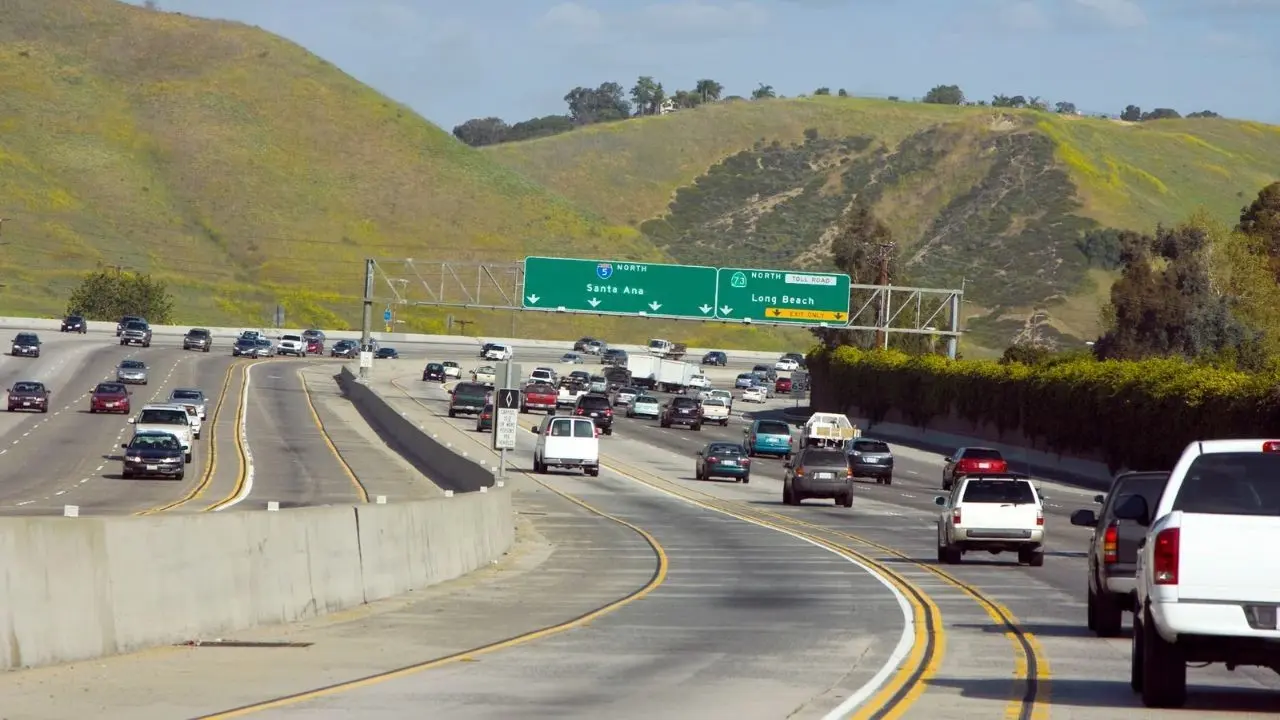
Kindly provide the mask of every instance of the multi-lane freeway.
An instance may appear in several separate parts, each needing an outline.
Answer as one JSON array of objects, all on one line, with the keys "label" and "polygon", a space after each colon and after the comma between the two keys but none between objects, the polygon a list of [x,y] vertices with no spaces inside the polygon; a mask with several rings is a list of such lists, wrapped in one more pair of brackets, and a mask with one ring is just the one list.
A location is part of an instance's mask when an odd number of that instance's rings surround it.
[{"label": "multi-lane freeway", "polygon": [[[202,511],[229,508],[261,508],[271,500],[283,507],[357,502],[375,493],[397,500],[431,496],[436,486],[405,472],[403,460],[369,442],[369,433],[354,425],[347,404],[337,397],[331,379],[337,364],[320,359],[250,361],[231,357],[229,342],[206,353],[182,350],[180,338],[157,336],[150,348],[120,346],[112,332],[91,332],[85,335],[46,333],[40,358],[0,357],[0,389],[21,381],[41,381],[52,391],[48,413],[0,412],[0,514],[38,515],[63,514],[67,505],[76,507],[80,515]],[[148,365],[148,383],[130,386],[132,415],[146,403],[165,402],[174,387],[202,388],[208,398],[208,416],[183,480],[121,478],[121,444],[131,437],[130,415],[89,413],[89,398],[96,383],[116,380],[116,368],[123,359],[141,360]],[[347,457],[359,458],[360,473],[353,472]],[[340,453],[334,437],[341,437],[349,453]]]},{"label": "multi-lane freeway", "polygon": [[[851,510],[812,500],[797,508],[780,504],[782,469],[778,460],[756,459],[750,485],[694,480],[693,454],[709,440],[740,441],[749,413],[781,413],[787,398],[759,406],[736,405],[731,425],[693,431],[618,417],[614,435],[600,439],[605,470],[598,479],[572,474],[532,475],[532,434],[522,432],[506,482],[515,490],[521,539],[503,562],[488,571],[397,600],[290,628],[267,628],[238,634],[256,647],[174,651],[106,660],[93,669],[51,668],[0,680],[0,691],[22,717],[59,717],[73,711],[132,718],[209,716],[416,717],[424,710],[447,717],[545,716],[798,717],[1045,718],[1113,718],[1141,707],[1128,686],[1129,638],[1098,639],[1084,628],[1084,531],[1067,523],[1070,510],[1089,506],[1093,492],[1044,480],[1050,550],[1043,568],[969,555],[960,566],[935,565],[935,504],[943,462],[935,455],[897,445],[893,485],[860,484]],[[411,408],[416,422],[460,450],[484,456],[490,439],[469,418],[447,419],[445,390],[420,381],[422,358],[385,362],[374,369],[373,388]],[[1276,676],[1263,670],[1192,669],[1188,711],[1211,717],[1279,711]],[[327,446],[288,450],[292,440],[254,432],[253,457],[272,456],[275,463],[307,463],[296,454],[324,456]],[[51,683],[90,688],[80,698],[63,700],[60,714],[39,710]],[[293,482],[279,491],[300,498],[329,491],[308,489],[309,465],[291,465]],[[440,346],[429,359],[459,361],[465,370],[480,364],[471,348]],[[553,365],[560,351],[521,349],[520,363]],[[247,414],[283,415],[284,386],[279,400],[263,400]],[[718,387],[729,387],[742,364],[708,371]],[[345,428],[351,446],[371,443],[353,423]],[[1136,710],[1144,717],[1173,716],[1173,711]],[[260,382],[255,369],[250,394],[273,386]],[[271,361],[260,368],[286,368],[292,361]]]}]

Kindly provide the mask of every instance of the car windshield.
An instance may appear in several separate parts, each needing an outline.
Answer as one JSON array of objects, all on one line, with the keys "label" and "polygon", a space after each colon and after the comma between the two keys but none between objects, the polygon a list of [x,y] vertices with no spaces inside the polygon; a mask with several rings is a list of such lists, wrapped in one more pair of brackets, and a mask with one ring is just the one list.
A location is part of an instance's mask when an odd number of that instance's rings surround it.
[{"label": "car windshield", "polygon": [[15,338],[15,342],[20,343],[34,343],[37,339],[35,335],[31,334],[18,334]]},{"label": "car windshield", "polygon": [[742,373],[737,376],[739,380],[753,379],[754,375],[751,373]]},{"label": "car windshield", "polygon": [[148,434],[135,435],[130,445],[131,449],[138,450],[176,450],[180,448],[178,443],[174,437],[170,435]]},{"label": "car windshield", "polygon": [[975,479],[969,481],[966,485],[962,500],[967,503],[1018,504],[1035,502],[1035,496],[1031,485],[1028,481],[992,480]]},{"label": "car windshield", "polygon": [[126,330],[145,330],[146,326],[144,322],[138,321],[130,321],[126,326]]},{"label": "car windshield", "polygon": [[879,441],[870,441],[860,440],[853,443],[853,449],[858,452],[869,453],[890,453],[890,449],[888,445]]},{"label": "car windshield", "polygon": [[1225,515],[1280,516],[1280,455],[1260,452],[1202,454],[1192,462],[1174,500],[1172,511]]},{"label": "car windshield", "polygon": [[184,425],[188,424],[187,413],[183,410],[157,409],[148,409],[141,412],[138,421],[139,424],[167,424]]},{"label": "car windshield", "polygon": [[802,464],[807,465],[819,466],[846,465],[847,460],[843,453],[835,450],[811,450],[803,455]]},{"label": "car windshield", "polygon": [[965,448],[961,457],[964,459],[991,460],[1003,460],[1002,454],[997,450],[986,448]]},{"label": "car windshield", "polygon": [[284,335],[280,338],[284,341],[296,342],[300,342],[302,338],[297,335]]},{"label": "car windshield", "polygon": [[449,361],[446,361],[441,364],[446,367],[450,367],[455,368],[459,367],[458,363]]},{"label": "car windshield", "polygon": [[705,400],[703,404],[709,406],[723,407],[727,405],[723,399],[715,397],[710,397]]},{"label": "car windshield", "polygon": [[145,364],[143,361],[135,360],[126,360],[121,362],[119,368],[127,370],[138,370],[145,369]]},{"label": "car windshield", "polygon": [[651,404],[658,404],[658,400],[656,398],[649,396],[640,396],[634,399],[634,405]]},{"label": "car windshield", "polygon": [[175,399],[186,400],[197,400],[201,399],[201,395],[199,391],[187,390],[176,390],[171,393],[171,397]]},{"label": "car windshield", "polygon": [[198,337],[204,337],[209,335],[209,331],[204,329],[191,329],[188,334],[189,336]]},{"label": "car windshield", "polygon": [[255,339],[251,338],[239,338],[236,344],[243,347],[248,346],[254,346],[258,343]]},{"label": "car windshield", "polygon": [[95,394],[108,395],[118,395],[125,394],[127,391],[123,385],[115,384],[99,384],[95,389]]},{"label": "car windshield", "polygon": [[773,421],[762,421],[757,424],[756,433],[763,435],[790,435],[790,430],[787,425],[781,422]]},{"label": "car windshield", "polygon": [[746,455],[745,451],[741,446],[734,444],[714,444],[709,447],[708,454],[713,455],[724,455],[735,456]]},{"label": "car windshield", "polygon": [[72,322],[78,322],[83,320],[83,317],[78,315],[72,315],[67,317],[67,321]]},{"label": "car windshield", "polygon": [[627,386],[629,387],[624,387],[619,390],[619,394],[630,395],[635,395],[639,392],[639,388]]},{"label": "car windshield", "polygon": [[608,399],[600,396],[583,396],[580,401],[580,407],[588,409],[602,409],[609,408],[611,405]]},{"label": "car windshield", "polygon": [[473,383],[463,383],[456,386],[454,391],[456,396],[467,397],[482,397],[487,396],[489,389],[487,386]]},{"label": "car windshield", "polygon": [[41,391],[42,387],[40,384],[28,382],[18,382],[13,387],[13,392],[18,393],[24,393],[37,392]]},{"label": "car windshield", "polygon": [[427,369],[433,371],[439,371],[443,370],[443,365],[436,363],[430,363],[427,365]]},{"label": "car windshield", "polygon": [[538,394],[556,394],[556,388],[549,384],[545,383],[537,383],[530,385],[527,389],[527,393]]},{"label": "car windshield", "polygon": [[683,408],[695,407],[699,404],[697,401],[691,398],[681,397],[677,397],[672,400],[672,407]]}]

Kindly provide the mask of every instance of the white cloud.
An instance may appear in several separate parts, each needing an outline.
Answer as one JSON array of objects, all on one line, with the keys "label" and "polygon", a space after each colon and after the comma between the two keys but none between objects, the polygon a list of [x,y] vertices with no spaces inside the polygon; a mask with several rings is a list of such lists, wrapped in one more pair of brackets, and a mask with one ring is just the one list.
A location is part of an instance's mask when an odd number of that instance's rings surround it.
[{"label": "white cloud", "polygon": [[692,33],[702,35],[724,35],[764,27],[770,18],[767,11],[756,3],[744,1],[725,3],[704,2],[700,0],[679,0],[675,2],[653,4],[642,9],[640,14],[644,21],[653,25],[655,31]]},{"label": "white cloud", "polygon": [[1147,17],[1143,10],[1132,0],[1072,0],[1075,6],[1086,11],[1092,16],[1111,28],[1122,29],[1129,29],[1143,26],[1147,24]]},{"label": "white cloud", "polygon": [[605,26],[605,19],[600,12],[592,8],[573,2],[562,2],[549,9],[537,22],[540,29],[563,31],[571,33],[593,33],[602,30]]}]

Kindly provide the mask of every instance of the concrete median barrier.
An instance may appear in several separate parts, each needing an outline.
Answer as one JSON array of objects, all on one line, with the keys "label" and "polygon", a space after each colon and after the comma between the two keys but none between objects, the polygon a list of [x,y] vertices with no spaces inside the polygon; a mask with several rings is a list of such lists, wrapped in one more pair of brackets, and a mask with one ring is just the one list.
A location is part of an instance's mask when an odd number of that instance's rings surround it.
[{"label": "concrete median barrier", "polygon": [[90,659],[162,645],[217,638],[252,627],[302,620],[445,582],[489,564],[508,550],[514,538],[511,498],[505,487],[481,492],[402,504],[322,507],[280,511],[85,518],[39,517],[0,517],[0,670]]},{"label": "concrete median barrier", "polygon": [[392,448],[441,488],[462,493],[474,492],[494,485],[494,471],[455,453],[423,432],[418,426],[390,405],[352,373],[350,367],[344,365],[337,378],[344,395],[354,405],[371,428]]}]

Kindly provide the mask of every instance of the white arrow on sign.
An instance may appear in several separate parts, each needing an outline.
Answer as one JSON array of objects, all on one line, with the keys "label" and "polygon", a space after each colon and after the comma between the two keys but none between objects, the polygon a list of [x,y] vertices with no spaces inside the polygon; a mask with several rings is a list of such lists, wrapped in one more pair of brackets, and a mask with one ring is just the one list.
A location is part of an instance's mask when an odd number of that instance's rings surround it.
[{"label": "white arrow on sign", "polygon": [[700,311],[705,314],[710,312],[716,308],[705,304],[699,307]]},{"label": "white arrow on sign", "polygon": [[662,305],[654,300],[653,302],[649,303],[649,307],[656,312]]},{"label": "white arrow on sign", "polygon": [[592,298],[587,301],[589,305],[590,305],[594,308],[598,306],[602,302],[595,298]]},{"label": "white arrow on sign", "polygon": [[539,300],[539,296],[535,294],[530,294],[532,295],[527,296],[527,300],[532,304],[537,304]]},{"label": "white arrow on sign", "polygon": [[718,309],[721,314],[728,315],[732,313],[732,308],[728,306],[722,306]]}]

